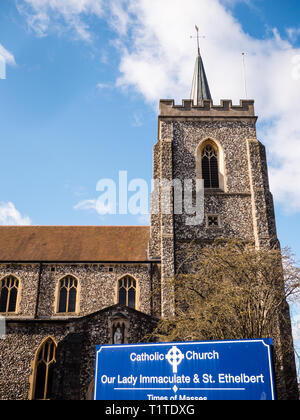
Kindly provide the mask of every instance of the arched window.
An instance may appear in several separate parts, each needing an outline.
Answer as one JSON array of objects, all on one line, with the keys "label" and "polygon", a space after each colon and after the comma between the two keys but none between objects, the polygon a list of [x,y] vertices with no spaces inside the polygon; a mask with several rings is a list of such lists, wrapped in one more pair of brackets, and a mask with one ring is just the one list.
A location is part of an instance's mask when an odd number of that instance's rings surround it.
[{"label": "arched window", "polygon": [[76,311],[77,294],[78,288],[78,280],[72,276],[69,275],[60,280],[59,285],[59,290],[58,313],[75,313]]},{"label": "arched window", "polygon": [[207,143],[203,148],[201,157],[202,161],[202,177],[204,181],[204,188],[219,188],[219,174],[218,155],[218,151],[216,147],[211,143]]},{"label": "arched window", "polygon": [[56,361],[56,353],[57,345],[53,339],[49,337],[41,344],[37,351],[35,360],[34,369],[32,400],[50,400],[51,398],[53,379],[54,368]]},{"label": "arched window", "polygon": [[17,301],[19,285],[19,280],[13,276],[8,276],[0,281],[0,313],[15,313],[16,311],[17,305]]},{"label": "arched window", "polygon": [[119,304],[130,307],[131,308],[136,309],[136,290],[137,286],[136,284],[136,280],[129,276],[124,277],[118,281],[118,300]]}]

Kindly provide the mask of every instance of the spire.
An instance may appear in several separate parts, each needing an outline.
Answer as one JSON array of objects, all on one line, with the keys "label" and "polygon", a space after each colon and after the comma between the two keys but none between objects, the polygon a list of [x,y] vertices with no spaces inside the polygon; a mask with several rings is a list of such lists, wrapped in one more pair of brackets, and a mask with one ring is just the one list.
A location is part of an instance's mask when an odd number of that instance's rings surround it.
[{"label": "spire", "polygon": [[195,105],[200,105],[202,100],[212,100],[208,82],[203,62],[200,51],[199,34],[199,28],[196,26],[198,46],[198,53],[196,61],[192,89],[191,94],[191,98]]}]

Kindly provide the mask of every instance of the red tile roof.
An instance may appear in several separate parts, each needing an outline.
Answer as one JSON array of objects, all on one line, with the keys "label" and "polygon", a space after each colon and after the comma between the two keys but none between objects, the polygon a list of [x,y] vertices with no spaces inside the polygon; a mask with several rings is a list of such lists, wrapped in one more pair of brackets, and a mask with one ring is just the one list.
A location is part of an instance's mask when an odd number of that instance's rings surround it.
[{"label": "red tile roof", "polygon": [[62,262],[99,261],[103,262],[110,261],[147,261],[147,250],[150,232],[150,228],[142,226],[73,226],[21,226],[0,226],[0,261],[43,261]]}]

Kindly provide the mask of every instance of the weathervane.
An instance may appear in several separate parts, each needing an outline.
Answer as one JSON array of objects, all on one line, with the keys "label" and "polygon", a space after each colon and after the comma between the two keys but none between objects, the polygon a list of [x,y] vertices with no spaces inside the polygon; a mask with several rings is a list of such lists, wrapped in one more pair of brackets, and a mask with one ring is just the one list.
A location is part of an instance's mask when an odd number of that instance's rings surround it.
[{"label": "weathervane", "polygon": [[195,39],[197,39],[198,53],[200,55],[201,55],[200,52],[200,38],[204,39],[207,37],[203,36],[200,36],[199,33],[199,28],[196,24],[195,26],[196,32],[197,33],[196,37],[191,36],[190,38],[193,39],[197,38]]}]

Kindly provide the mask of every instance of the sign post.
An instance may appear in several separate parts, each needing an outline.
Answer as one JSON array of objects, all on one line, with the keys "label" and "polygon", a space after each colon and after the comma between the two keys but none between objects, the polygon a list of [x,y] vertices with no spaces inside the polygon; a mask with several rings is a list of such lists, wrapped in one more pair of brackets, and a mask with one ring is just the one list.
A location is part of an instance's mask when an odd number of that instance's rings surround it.
[{"label": "sign post", "polygon": [[175,401],[192,400],[274,400],[275,396],[272,359],[272,339],[259,339],[257,340],[246,340],[203,342],[172,343],[129,345],[98,346],[96,352],[95,383],[94,400],[146,400],[150,401],[169,400]]}]

